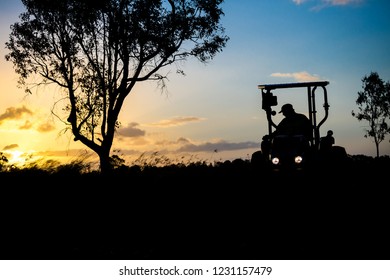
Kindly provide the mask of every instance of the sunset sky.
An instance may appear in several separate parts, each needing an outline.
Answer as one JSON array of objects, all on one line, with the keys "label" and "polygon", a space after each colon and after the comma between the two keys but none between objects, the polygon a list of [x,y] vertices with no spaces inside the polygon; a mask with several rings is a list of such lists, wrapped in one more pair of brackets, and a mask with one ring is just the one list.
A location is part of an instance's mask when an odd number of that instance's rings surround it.
[{"label": "sunset sky", "polygon": [[[230,160],[238,158],[249,159],[253,152],[260,149],[261,137],[267,133],[266,113],[261,108],[261,93],[257,86],[261,84],[284,83],[324,80],[329,82],[328,91],[329,117],[321,128],[321,137],[329,129],[333,130],[336,144],[345,147],[348,154],[376,155],[375,145],[372,139],[364,138],[366,123],[360,122],[350,114],[352,110],[357,110],[356,100],[358,91],[362,89],[362,78],[376,71],[384,81],[390,81],[390,0],[226,0],[222,5],[225,15],[221,22],[230,38],[225,49],[206,65],[190,58],[183,66],[186,76],[177,75],[171,68],[166,92],[161,92],[153,82],[140,83],[129,96],[119,117],[122,125],[115,139],[112,151],[130,163],[142,153],[155,153],[168,156],[176,161],[202,160],[213,161]],[[4,57],[7,52],[5,45],[10,32],[10,25],[18,20],[19,15],[25,9],[19,0],[0,0],[0,121],[0,150],[12,161],[29,161],[40,157],[60,159],[65,162],[76,158],[89,150],[79,142],[74,142],[71,133],[64,131],[65,126],[50,113],[57,96],[53,88],[42,89],[27,97],[22,89],[17,88],[17,78],[11,62],[7,62]],[[277,112],[285,102],[292,103],[298,112],[307,113],[306,89],[300,92],[285,90],[278,94]],[[380,155],[390,155],[390,144],[388,136],[380,145]],[[282,117],[279,113],[274,120],[278,123]],[[322,109],[322,104],[317,104],[317,108]]]}]

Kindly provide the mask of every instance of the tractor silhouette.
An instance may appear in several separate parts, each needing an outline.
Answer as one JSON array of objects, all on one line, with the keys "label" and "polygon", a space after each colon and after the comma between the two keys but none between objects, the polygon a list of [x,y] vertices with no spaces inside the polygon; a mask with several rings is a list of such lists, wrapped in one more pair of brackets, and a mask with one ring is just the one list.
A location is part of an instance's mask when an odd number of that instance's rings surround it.
[{"label": "tractor silhouette", "polygon": [[[263,136],[261,144],[261,150],[252,154],[252,163],[262,165],[269,167],[273,170],[303,170],[307,168],[316,166],[316,164],[327,164],[334,160],[344,159],[347,155],[345,149],[339,146],[332,146],[326,151],[321,150],[321,139],[320,128],[328,118],[329,110],[328,96],[326,86],[330,83],[327,81],[315,81],[313,82],[290,83],[282,84],[266,84],[258,85],[262,95],[262,109],[265,111],[268,124],[268,134]],[[308,106],[307,109],[307,116],[311,123],[312,132],[308,138],[300,134],[294,135],[274,135],[274,131],[277,127],[273,119],[276,114],[272,107],[278,105],[278,99],[275,92],[278,91],[293,88],[301,88],[306,89]],[[322,118],[317,121],[317,107],[316,103],[318,89],[322,90],[323,111]]]}]

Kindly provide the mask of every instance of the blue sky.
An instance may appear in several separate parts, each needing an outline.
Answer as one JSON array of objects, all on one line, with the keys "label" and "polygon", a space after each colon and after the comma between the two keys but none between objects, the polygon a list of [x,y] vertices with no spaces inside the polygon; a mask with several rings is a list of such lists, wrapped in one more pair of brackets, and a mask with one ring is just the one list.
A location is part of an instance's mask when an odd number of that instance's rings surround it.
[{"label": "blue sky", "polygon": [[[222,5],[225,15],[221,21],[230,39],[225,49],[206,65],[191,58],[182,65],[185,76],[176,75],[174,69],[165,69],[170,72],[166,92],[161,92],[152,81],[140,84],[128,98],[120,116],[122,126],[114,143],[114,149],[129,162],[143,152],[169,156],[179,161],[198,160],[216,161],[237,158],[248,159],[254,151],[259,150],[262,136],[268,132],[265,113],[261,108],[261,91],[256,87],[260,84],[285,83],[318,80],[329,81],[328,91],[329,117],[320,130],[323,136],[329,128],[333,130],[337,145],[345,147],[348,154],[361,154],[375,156],[375,143],[370,139],[364,138],[364,128],[367,124],[352,117],[351,110],[358,110],[355,101],[362,85],[361,79],[375,70],[384,81],[390,81],[390,0],[241,0],[226,0]],[[26,97],[23,91],[16,87],[16,78],[11,63],[4,60],[5,48],[0,48],[0,148],[3,152],[24,159],[27,155],[75,157],[84,146],[73,141],[69,133],[62,134],[64,126],[50,114],[50,110],[55,100],[55,91],[42,89],[32,96]],[[3,47],[9,35],[9,25],[18,20],[18,16],[23,10],[22,3],[14,0],[1,0],[0,25],[0,42]],[[286,90],[279,93],[277,111],[284,103],[291,102],[298,112],[307,113],[306,91],[297,92]],[[380,155],[390,155],[390,144],[388,136],[380,145]],[[282,116],[278,115],[274,121],[279,121]]]}]

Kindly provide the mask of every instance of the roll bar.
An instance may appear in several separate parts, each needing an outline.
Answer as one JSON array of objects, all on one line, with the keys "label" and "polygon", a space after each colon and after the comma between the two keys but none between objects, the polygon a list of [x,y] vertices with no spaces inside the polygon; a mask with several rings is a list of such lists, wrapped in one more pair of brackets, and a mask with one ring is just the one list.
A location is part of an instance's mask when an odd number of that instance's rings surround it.
[{"label": "roll bar", "polygon": [[[272,90],[294,88],[307,88],[308,110],[309,114],[309,118],[312,124],[313,130],[313,137],[311,140],[312,147],[319,148],[320,135],[319,130],[321,126],[326,120],[328,116],[329,107],[327,95],[327,91],[326,86],[330,83],[327,81],[314,81],[312,82],[284,83],[285,84],[264,84],[258,85],[258,89],[260,89],[262,93],[262,109],[266,111],[267,118],[268,124],[268,129],[270,136],[272,133],[272,127],[276,128],[278,126],[272,121],[272,116],[277,113],[270,107],[278,105],[277,101],[277,97],[273,95]],[[317,113],[315,97],[316,89],[320,86],[323,90],[324,104],[323,105],[325,112],[323,119],[317,124],[316,113]]]}]

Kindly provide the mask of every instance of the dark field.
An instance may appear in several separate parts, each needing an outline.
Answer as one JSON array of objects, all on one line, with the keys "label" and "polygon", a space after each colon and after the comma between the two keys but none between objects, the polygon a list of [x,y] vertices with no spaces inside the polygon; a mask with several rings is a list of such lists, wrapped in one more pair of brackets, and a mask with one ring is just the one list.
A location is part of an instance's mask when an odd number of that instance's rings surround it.
[{"label": "dark field", "polygon": [[390,160],[387,156],[376,159],[356,157],[347,162],[295,173],[274,173],[244,161],[235,161],[212,166],[197,164],[183,167],[175,166],[161,168],[149,167],[141,169],[134,167],[118,169],[112,175],[104,176],[92,173],[82,174],[68,170],[52,174],[23,171],[0,174],[1,186],[1,228],[0,259],[203,259],[390,259],[390,232],[388,225],[390,216],[389,185]]}]

